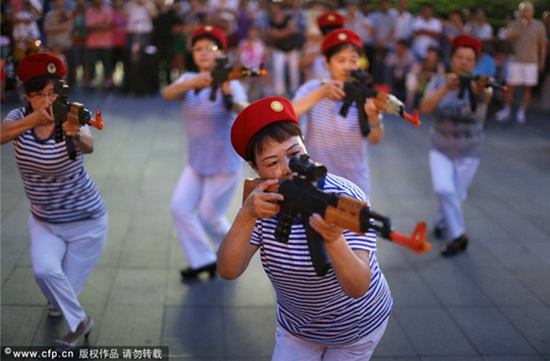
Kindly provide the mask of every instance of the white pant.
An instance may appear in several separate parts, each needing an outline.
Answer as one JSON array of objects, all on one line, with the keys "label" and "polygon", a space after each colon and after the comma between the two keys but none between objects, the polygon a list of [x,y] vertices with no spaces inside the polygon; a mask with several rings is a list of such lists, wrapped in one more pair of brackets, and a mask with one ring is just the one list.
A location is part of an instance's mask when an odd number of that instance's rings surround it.
[{"label": "white pant", "polygon": [[241,177],[241,172],[203,176],[194,171],[191,167],[187,166],[182,173],[171,200],[171,211],[181,245],[187,256],[191,268],[198,268],[216,261],[216,250],[209,244],[208,237],[209,235],[215,243],[217,248],[229,230],[230,225],[225,217],[225,213],[228,208],[235,189]]},{"label": "white pant", "polygon": [[290,79],[290,92],[293,94],[298,89],[300,78],[299,70],[300,50],[293,50],[289,52],[285,52],[274,49],[272,54],[273,58],[273,83],[275,95],[279,95],[284,96],[286,91],[285,80],[285,64],[288,62],[289,75]]},{"label": "white pant", "polygon": [[49,303],[61,311],[69,328],[73,333],[77,328],[79,323],[85,319],[86,315],[78,300],[78,296],[83,289],[85,284],[98,261],[103,249],[107,235],[108,219],[106,214],[97,219],[58,224],[53,224],[40,221],[31,214],[28,221],[31,243],[31,256],[33,272],[36,281]]},{"label": "white pant", "polygon": [[382,337],[387,326],[388,319],[386,319],[379,327],[370,334],[349,345],[341,346],[327,346],[304,340],[291,334],[278,324],[276,328],[276,342],[271,361],[368,361],[371,357],[375,349]]},{"label": "white pant", "polygon": [[451,239],[454,239],[465,233],[465,229],[462,208],[462,203],[466,198],[468,189],[474,177],[479,164],[479,158],[469,157],[465,158],[451,159],[439,151],[434,150],[430,150],[429,155],[430,167],[434,192],[435,192],[439,202],[439,206],[436,218],[436,224],[440,225],[444,223],[448,229]]}]

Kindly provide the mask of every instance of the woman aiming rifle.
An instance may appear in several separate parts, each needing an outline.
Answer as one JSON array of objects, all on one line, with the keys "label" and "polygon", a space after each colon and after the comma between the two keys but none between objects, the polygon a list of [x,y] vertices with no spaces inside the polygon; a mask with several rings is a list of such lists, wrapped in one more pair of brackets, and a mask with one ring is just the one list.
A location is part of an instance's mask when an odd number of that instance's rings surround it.
[{"label": "woman aiming rifle", "polygon": [[[324,56],[331,78],[327,80],[316,79],[308,81],[299,88],[294,98],[293,103],[297,116],[305,118],[304,129],[306,145],[313,159],[323,164],[334,174],[348,178],[360,187],[365,192],[369,194],[368,144],[378,144],[384,135],[384,128],[372,99],[367,99],[364,104],[351,107],[346,117],[339,114],[345,97],[344,84],[350,77],[350,73],[359,68],[359,63],[362,52],[362,42],[358,35],[350,30],[339,29],[331,31],[324,39],[321,50]],[[368,119],[370,130],[368,136],[364,137],[361,133],[357,106],[363,107]]]},{"label": "woman aiming rifle", "polygon": [[452,256],[467,249],[469,239],[465,232],[462,205],[479,164],[480,150],[483,137],[483,124],[491,94],[483,79],[475,80],[467,77],[472,73],[481,50],[481,43],[477,39],[467,35],[459,35],[452,42],[451,73],[446,76],[435,76],[428,85],[420,109],[425,114],[432,114],[433,120],[430,136],[431,144],[429,155],[430,167],[433,185],[439,204],[435,222],[434,233],[437,238],[443,238],[448,231],[451,241],[441,251],[442,256]]},{"label": "woman aiming rifle", "polygon": [[229,140],[229,133],[235,114],[247,105],[247,97],[243,87],[238,80],[226,81],[217,89],[212,86],[213,80],[212,73],[216,64],[216,59],[222,55],[227,46],[226,34],[220,29],[209,25],[196,29],[191,36],[193,59],[200,72],[188,72],[183,74],[163,91],[163,95],[166,100],[182,100],[182,114],[188,138],[188,164],[184,169],[172,197],[171,206],[172,214],[181,245],[187,256],[190,266],[180,271],[182,280],[194,280],[203,272],[214,277],[216,269],[216,250],[209,244],[209,235],[217,246],[229,230],[229,224],[224,215],[241,175],[242,163],[231,147]]},{"label": "woman aiming rifle", "polygon": [[[227,279],[235,279],[245,271],[253,255],[260,250],[263,267],[272,283],[277,296],[275,349],[272,357],[273,361],[301,360],[348,361],[368,360],[384,333],[392,307],[392,300],[389,288],[377,262],[376,251],[376,235],[372,231],[364,235],[356,234],[324,221],[320,214],[313,214],[309,219],[309,224],[322,238],[332,266],[324,276],[318,276],[309,253],[305,227],[301,224],[292,224],[287,243],[275,239],[282,194],[270,192],[269,188],[293,176],[289,166],[289,159],[306,153],[297,118],[289,101],[281,96],[257,100],[239,114],[232,129],[231,136],[233,146],[239,155],[245,159],[264,181],[255,188],[244,201],[230,230],[220,246],[218,263],[220,275]],[[357,186],[345,179],[329,173],[317,183],[317,187],[325,192],[348,196],[366,202],[366,196]]]},{"label": "woman aiming rifle", "polygon": [[[78,297],[101,255],[107,235],[108,219],[103,201],[94,183],[85,170],[82,155],[93,152],[93,138],[87,126],[82,126],[77,122],[67,121],[63,123],[64,141],[55,140],[55,123],[52,114],[52,105],[58,96],[54,91],[54,84],[67,72],[62,60],[50,53],[34,53],[23,59],[17,69],[17,75],[23,83],[27,105],[11,111],[1,125],[1,143],[14,142],[16,159],[31,207],[28,223],[31,245],[30,250],[34,277],[49,305],[48,316],[53,317],[63,316],[71,332],[56,342],[65,346],[75,346],[82,337],[87,338],[93,327],[93,321],[78,301]],[[69,158],[66,142],[70,137],[75,144],[75,160]]]}]

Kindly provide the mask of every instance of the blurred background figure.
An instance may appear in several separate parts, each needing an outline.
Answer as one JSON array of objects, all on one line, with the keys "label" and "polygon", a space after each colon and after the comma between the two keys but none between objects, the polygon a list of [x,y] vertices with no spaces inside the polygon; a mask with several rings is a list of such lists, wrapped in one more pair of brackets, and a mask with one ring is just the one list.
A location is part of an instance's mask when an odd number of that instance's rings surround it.
[{"label": "blurred background figure", "polygon": [[[264,65],[266,54],[265,44],[261,38],[259,29],[252,24],[248,29],[247,37],[239,42],[238,51],[240,64],[246,67],[257,69]],[[243,81],[244,85],[247,90],[248,96],[250,100],[255,100],[270,93],[269,76],[259,78],[247,79]]]},{"label": "blurred background figure", "polygon": [[69,67],[72,66],[70,54],[70,49],[72,45],[74,24],[73,12],[65,8],[65,0],[54,0],[54,7],[46,13],[43,25],[46,38],[46,47],[53,53],[64,58]]},{"label": "blurred background figure", "polygon": [[77,75],[79,68],[82,74],[82,80],[85,82],[90,80],[88,62],[86,58],[86,44],[88,33],[88,29],[86,25],[86,0],[76,0],[74,9],[73,10],[73,21],[72,44],[69,51],[68,62],[69,63],[67,80],[69,85],[72,86],[77,85]]},{"label": "blurred background figure", "polygon": [[439,48],[439,42],[443,31],[441,21],[438,19],[433,17],[433,4],[425,3],[421,5],[419,16],[417,16],[413,23],[413,36],[412,51],[418,59],[424,59],[427,54],[428,48]]},{"label": "blurred background figure", "polygon": [[446,20],[443,24],[443,35],[441,39],[441,49],[443,57],[443,61],[447,69],[450,65],[451,42],[454,38],[464,32],[464,22],[461,11],[457,10],[453,10],[449,12]]},{"label": "blurred background figure", "polygon": [[123,77],[122,82],[123,83],[126,72],[125,66],[127,62],[125,51],[126,39],[127,29],[126,31],[127,23],[127,13],[124,0],[113,0],[113,27],[112,25],[113,46],[112,61],[113,71],[116,71],[117,66],[121,65]]},{"label": "blurred background figure", "polygon": [[[113,11],[110,5],[105,4],[103,0],[92,0],[91,6],[86,9],[86,25],[88,32],[86,43],[89,77],[87,80],[87,89],[94,89],[97,87],[104,87],[108,89],[113,87],[112,75],[113,73],[113,63],[112,59],[113,45],[113,35],[112,31],[113,21]],[[103,80],[96,76],[96,66],[98,62],[101,63],[103,71]]]},{"label": "blurred background figure", "polygon": [[373,16],[373,18],[374,55],[373,59],[369,59],[371,66],[371,72],[375,83],[385,83],[386,67],[385,62],[386,56],[389,52],[394,50],[395,42],[395,32],[396,20],[395,9],[391,8],[390,0],[380,0],[380,9]]},{"label": "blurred background figure", "polygon": [[483,7],[479,7],[474,10],[470,21],[467,22],[464,27],[464,31],[480,40],[489,40],[493,38],[493,30],[491,26],[487,21],[485,11]]},{"label": "blurred background figure", "polygon": [[408,10],[408,0],[398,0],[395,15],[395,36],[396,40],[404,39],[410,41],[412,36],[412,27],[414,18],[412,14]]},{"label": "blurred background figure", "polygon": [[158,77],[157,54],[157,48],[152,46],[153,18],[157,16],[158,12],[157,8],[153,0],[129,0],[126,4],[127,21],[126,50],[126,55],[127,63],[125,67],[126,72],[125,81],[125,90],[130,93],[136,95],[152,94],[158,92]]},{"label": "blurred background figure", "polygon": [[509,31],[506,35],[506,39],[511,41],[513,51],[508,65],[507,80],[508,89],[504,108],[496,114],[496,120],[501,121],[509,119],[511,115],[513,95],[516,88],[522,86],[523,88],[523,96],[516,115],[516,121],[519,123],[526,123],[526,109],[530,102],[531,98],[531,90],[538,82],[539,72],[543,71],[546,63],[547,49],[547,39],[546,28],[542,22],[534,18],[534,7],[532,3],[528,2],[521,2],[518,7],[518,18],[511,23]]},{"label": "blurred background figure", "polygon": [[[281,95],[294,94],[299,85],[300,81],[299,65],[300,51],[305,42],[305,37],[303,31],[303,22],[300,22],[300,13],[295,9],[284,5],[280,2],[270,1],[268,6],[267,25],[265,34],[267,42],[272,47],[272,64],[273,90],[276,95]],[[286,84],[286,70],[288,70],[288,75],[290,82],[288,86]]]},{"label": "blurred background figure", "polygon": [[386,67],[386,76],[385,78],[388,85],[390,85],[393,94],[400,99],[403,100],[407,99],[406,82],[407,76],[417,61],[410,50],[409,42],[404,39],[399,39],[396,44],[395,51],[387,55],[385,63]]},{"label": "blurred background figure", "polygon": [[406,102],[406,107],[411,109],[416,107],[421,96],[423,95],[427,85],[434,76],[437,75],[443,76],[445,72],[445,68],[444,65],[440,59],[439,50],[435,47],[428,47],[425,58],[421,60],[416,61],[411,70],[406,76],[406,87],[407,91]]}]

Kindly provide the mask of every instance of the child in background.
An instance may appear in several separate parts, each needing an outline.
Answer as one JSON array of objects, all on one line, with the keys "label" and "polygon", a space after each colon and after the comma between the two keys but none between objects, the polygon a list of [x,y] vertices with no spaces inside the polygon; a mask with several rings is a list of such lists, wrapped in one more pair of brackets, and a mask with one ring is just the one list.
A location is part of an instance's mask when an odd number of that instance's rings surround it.
[{"label": "child in background", "polygon": [[[243,66],[256,69],[264,64],[265,56],[265,45],[262,39],[261,40],[259,29],[252,24],[248,29],[246,38],[240,41],[238,47],[239,61]],[[246,79],[245,86],[250,99],[256,99],[266,94],[266,80],[270,77],[263,77],[262,80],[256,79]]]}]

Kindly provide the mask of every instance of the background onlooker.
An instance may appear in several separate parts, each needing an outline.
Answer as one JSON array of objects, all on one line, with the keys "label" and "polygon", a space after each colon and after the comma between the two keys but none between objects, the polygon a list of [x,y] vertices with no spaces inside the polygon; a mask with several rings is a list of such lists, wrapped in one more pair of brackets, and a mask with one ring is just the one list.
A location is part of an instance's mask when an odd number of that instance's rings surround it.
[{"label": "background onlooker", "polygon": [[387,73],[386,80],[391,87],[392,93],[400,99],[404,100],[407,96],[406,89],[406,78],[416,61],[416,59],[410,50],[409,41],[401,39],[396,42],[395,52],[389,54],[386,58],[386,69]]},{"label": "background onlooker", "polygon": [[414,19],[412,15],[408,10],[408,0],[398,0],[397,3],[396,13],[395,28],[395,34],[396,40],[404,39],[405,40],[410,40],[412,36],[412,27]]},{"label": "background onlooker", "polygon": [[86,55],[86,41],[88,33],[88,29],[86,25],[86,0],[76,0],[75,6],[73,12],[73,22],[72,45],[69,52],[69,62],[67,80],[70,86],[77,84],[77,72],[80,67],[82,70],[82,76],[85,81],[90,78]]},{"label": "background onlooker", "polygon": [[458,10],[450,11],[446,20],[443,25],[443,36],[441,39],[441,49],[444,63],[448,67],[450,63],[451,44],[453,39],[464,32],[464,22],[462,17],[462,13]]},{"label": "background onlooker", "polygon": [[511,24],[507,39],[511,41],[513,51],[511,59],[508,65],[507,81],[508,89],[506,96],[504,108],[496,114],[497,120],[502,121],[510,117],[513,97],[516,87],[523,86],[523,96],[515,118],[518,123],[525,123],[526,119],[526,109],[530,102],[531,98],[531,90],[533,86],[537,85],[539,72],[543,71],[546,62],[547,40],[547,36],[545,27],[541,21],[534,19],[534,7],[532,3],[528,2],[521,2],[518,8],[519,15],[517,19]]},{"label": "background onlooker", "polygon": [[386,68],[384,62],[387,54],[394,49],[396,19],[395,14],[395,10],[391,8],[390,0],[380,0],[380,10],[373,15],[373,22],[374,30],[373,34],[374,38],[374,44],[375,50],[373,59],[369,59],[372,65],[371,72],[375,83],[385,83]]},{"label": "background onlooker", "polygon": [[[304,44],[305,40],[300,22],[298,11],[289,8],[285,8],[280,2],[269,2],[268,25],[265,36],[268,43],[272,48],[272,69],[274,93],[277,95],[294,94],[300,83],[299,64],[300,50]],[[288,66],[289,77],[290,83],[288,88],[285,83],[286,74],[285,69]]]},{"label": "background onlooker", "polygon": [[480,40],[489,40],[493,38],[493,30],[491,26],[487,21],[485,11],[482,7],[478,7],[478,8],[474,10],[471,20],[467,22],[464,27],[464,31],[477,38]]},{"label": "background onlooker", "polygon": [[[67,62],[69,59],[68,53],[72,45],[73,21],[74,23],[72,12],[65,8],[65,0],[55,0],[53,9],[52,9],[46,13],[43,26],[46,37],[46,45],[50,51],[65,58]],[[69,67],[71,65],[69,61]]]},{"label": "background onlooker", "polygon": [[413,52],[417,57],[418,59],[422,59],[426,56],[428,48],[432,47],[439,48],[439,41],[442,34],[442,25],[440,20],[433,17],[433,5],[426,3],[421,6],[419,16],[413,21],[413,39],[412,48]]},{"label": "background onlooker", "polygon": [[[91,89],[97,86],[103,86],[110,89],[113,85],[112,78],[113,70],[112,61],[113,35],[111,30],[113,23],[113,10],[109,5],[104,4],[104,0],[92,0],[92,5],[86,9],[86,25],[88,29],[88,35],[86,40],[86,44],[89,68],[89,77],[87,86]],[[103,69],[103,84],[98,80],[95,79],[96,73],[96,62],[101,62]]]},{"label": "background onlooker", "polygon": [[425,58],[416,62],[409,73],[407,74],[406,83],[407,92],[406,103],[407,108],[411,109],[417,105],[418,101],[424,93],[427,85],[432,78],[436,75],[445,75],[445,68],[440,59],[439,50],[435,47],[428,47]]}]

